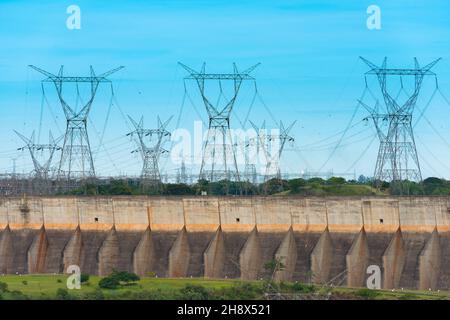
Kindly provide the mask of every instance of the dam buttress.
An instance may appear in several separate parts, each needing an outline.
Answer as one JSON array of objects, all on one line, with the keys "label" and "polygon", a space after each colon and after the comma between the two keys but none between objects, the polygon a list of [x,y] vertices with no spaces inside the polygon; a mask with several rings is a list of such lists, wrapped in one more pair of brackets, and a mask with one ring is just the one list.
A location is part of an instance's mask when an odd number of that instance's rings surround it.
[{"label": "dam buttress", "polygon": [[283,263],[284,268],[273,275],[278,280],[308,282],[363,287],[366,283],[368,265],[378,265],[382,271],[382,288],[450,289],[450,204],[450,197],[206,197],[162,197],[118,196],[114,197],[4,197],[0,199],[0,274],[64,273],[69,265],[79,265],[82,273],[106,275],[115,269],[134,272],[142,276],[153,275],[160,277],[192,277],[258,279],[270,276],[264,266],[275,258]]}]

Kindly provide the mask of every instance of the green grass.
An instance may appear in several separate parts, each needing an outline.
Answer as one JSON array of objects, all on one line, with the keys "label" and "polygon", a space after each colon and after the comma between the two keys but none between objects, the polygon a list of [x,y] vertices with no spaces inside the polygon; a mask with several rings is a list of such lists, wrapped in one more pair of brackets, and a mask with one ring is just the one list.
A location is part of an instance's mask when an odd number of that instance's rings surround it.
[{"label": "green grass", "polygon": [[441,292],[433,291],[409,290],[410,289],[400,290],[398,289],[393,291],[391,290],[375,290],[351,288],[343,287],[333,288],[333,292],[338,294],[351,295],[356,296],[362,299],[385,300],[435,300],[450,299],[450,291],[439,291]]},{"label": "green grass", "polygon": [[[189,284],[200,285],[208,289],[212,289],[217,290],[230,288],[241,281],[237,280],[208,280],[201,278],[179,278],[175,279],[167,278],[141,278],[141,280],[135,284],[122,287],[114,290],[102,289],[105,294],[113,296],[122,294],[127,291],[138,292],[144,290],[160,290],[163,292],[170,293],[181,289]],[[58,289],[67,289],[66,283],[67,279],[67,275],[8,275],[6,276],[0,276],[0,282],[4,282],[8,284],[8,291],[19,291],[32,298],[44,298],[54,296]],[[89,280],[87,284],[82,284],[80,290],[69,290],[69,293],[78,296],[88,293],[94,293],[98,288],[98,283],[102,277],[94,276],[90,276]]]},{"label": "green grass", "polygon": [[[157,293],[152,298],[161,299],[174,299],[188,285],[200,286],[211,292],[215,292],[217,298],[244,298],[249,291],[258,292],[249,297],[263,297],[259,294],[263,285],[263,281],[249,281],[245,282],[238,280],[209,280],[201,278],[154,278],[146,277],[134,284],[112,290],[108,289],[99,289],[98,283],[101,278],[97,276],[91,276],[88,283],[82,285],[80,290],[68,290],[70,296],[87,299],[94,299],[94,294],[99,293],[107,299],[126,299],[140,294],[145,293],[141,298],[145,299],[149,297],[149,293]],[[450,291],[441,291],[397,290],[393,291],[387,290],[372,290],[357,288],[336,287],[330,288],[315,286],[310,290],[302,292],[297,289],[298,293],[306,295],[305,297],[318,294],[325,297],[328,292],[337,298],[346,299],[400,300],[412,300],[416,299],[425,300],[450,299]],[[0,281],[8,284],[8,293],[0,293],[2,299],[18,299],[22,297],[11,292],[19,291],[31,299],[55,299],[57,289],[67,289],[66,285],[67,275],[9,275],[0,277]],[[283,284],[281,287],[289,288],[296,288],[290,284]],[[232,292],[235,296],[229,296]],[[247,283],[247,289],[244,288]]]}]

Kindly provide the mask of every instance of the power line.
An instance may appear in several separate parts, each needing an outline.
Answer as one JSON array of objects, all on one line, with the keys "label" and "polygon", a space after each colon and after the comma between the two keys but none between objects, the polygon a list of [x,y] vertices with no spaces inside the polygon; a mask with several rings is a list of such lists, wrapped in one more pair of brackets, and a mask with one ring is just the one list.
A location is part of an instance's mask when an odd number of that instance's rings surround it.
[{"label": "power line", "polygon": [[369,143],[360,155],[348,168],[348,169],[343,172],[346,173],[347,173],[351,171],[355,166],[364,156],[370,148],[373,143],[375,140],[377,136],[375,133]]},{"label": "power line", "polygon": [[[355,117],[359,108],[360,104],[358,103],[354,109],[354,110],[350,119],[343,133],[335,147],[332,151],[329,156],[319,169],[319,171],[322,171],[323,169],[328,163],[335,153],[339,146],[343,140],[347,132],[350,128]],[[365,89],[362,94],[360,100],[361,100],[364,98],[367,91]]]}]

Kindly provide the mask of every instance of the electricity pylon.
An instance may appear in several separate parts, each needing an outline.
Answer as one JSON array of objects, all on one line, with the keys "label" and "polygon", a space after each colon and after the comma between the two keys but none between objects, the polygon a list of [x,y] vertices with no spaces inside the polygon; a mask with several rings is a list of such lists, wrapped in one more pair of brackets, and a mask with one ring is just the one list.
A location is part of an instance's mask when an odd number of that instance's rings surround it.
[{"label": "electricity pylon", "polygon": [[265,160],[265,171],[264,182],[274,178],[281,179],[280,160],[286,144],[286,142],[293,142],[294,138],[288,134],[297,121],[295,121],[286,128],[281,120],[279,126],[278,133],[274,134],[267,134],[265,127],[265,121],[259,129],[251,120],[250,122],[257,134],[257,138],[258,150],[261,149],[263,153]]},{"label": "electricity pylon", "polygon": [[[261,142],[266,141],[265,122],[264,120],[259,130],[254,128],[257,127],[250,121],[255,130],[255,137],[248,137],[245,142],[244,155],[245,163],[244,176],[246,181],[255,184],[258,182],[257,177],[257,173],[256,164],[260,158],[260,150],[262,149]],[[263,153],[264,160],[265,162],[266,155],[264,150]],[[265,173],[265,168],[263,173]]]},{"label": "electricity pylon", "polygon": [[[66,118],[66,129],[58,171],[58,180],[86,180],[95,178],[95,172],[94,165],[87,129],[87,119],[93,103],[98,87],[100,83],[112,83],[107,77],[125,67],[121,66],[99,75],[96,75],[91,65],[90,76],[79,77],[77,76],[63,76],[63,66],[61,66],[57,75],[51,73],[30,64],[30,67],[46,76],[42,82],[50,82],[54,83],[62,108]],[[90,95],[86,103],[82,106],[79,111],[69,106],[63,96],[63,83],[74,83],[78,86],[79,83],[90,83]]]},{"label": "electricity pylon", "polygon": [[[235,149],[233,145],[230,129],[230,116],[239,92],[242,82],[246,80],[256,81],[250,74],[259,64],[259,63],[241,72],[238,71],[236,64],[233,64],[233,73],[224,74],[214,73],[205,73],[205,62],[199,72],[181,63],[179,63],[189,74],[184,80],[194,80],[197,84],[209,118],[208,125],[207,139],[204,145],[199,178],[213,182],[223,180],[232,181],[230,180],[240,181],[240,179]],[[220,93],[219,99],[223,97],[225,104],[219,105],[219,101],[215,105],[210,101],[205,89],[205,81],[213,81],[218,82]],[[232,81],[234,90],[229,99],[225,98],[222,91],[222,81]]]},{"label": "electricity pylon", "polygon": [[[380,144],[375,168],[374,177],[375,184],[379,187],[383,181],[388,181],[394,184],[399,184],[400,192],[403,193],[401,184],[406,181],[422,181],[421,170],[414,137],[412,122],[413,114],[424,77],[431,75],[437,77],[431,70],[441,58],[437,59],[423,67],[420,66],[416,58],[414,58],[415,67],[410,69],[386,68],[387,58],[384,58],[381,66],[376,65],[366,59],[359,57],[371,68],[365,75],[376,75],[380,86],[384,101],[385,108],[380,108],[378,101],[374,107],[371,107],[361,101],[360,102],[369,112],[377,131],[380,140]],[[404,103],[399,103],[390,93],[387,86],[387,80],[388,76],[414,76],[414,90]]]},{"label": "electricity pylon", "polygon": [[[245,181],[255,184],[257,183],[257,178],[256,165],[250,161],[249,156],[247,150],[245,150],[245,156],[244,154],[245,160],[244,177]],[[248,147],[250,146],[250,142],[247,142],[246,146]]]},{"label": "electricity pylon", "polygon": [[131,152],[133,153],[140,152],[143,162],[143,166],[141,174],[141,185],[144,189],[149,186],[158,187],[161,183],[161,177],[158,164],[159,162],[160,155],[169,152],[163,146],[170,137],[171,133],[166,130],[167,127],[172,118],[171,116],[166,122],[162,123],[159,117],[157,119],[158,125],[158,129],[145,129],[143,125],[143,116],[138,123],[129,116],[129,118],[133,125],[135,130],[126,135],[131,136],[137,135],[139,148]]},{"label": "electricity pylon", "polygon": [[[33,173],[33,178],[41,180],[47,180],[51,178],[50,173],[51,166],[54,154],[61,149],[58,145],[58,142],[63,138],[61,137],[55,140],[51,132],[49,132],[49,144],[35,144],[35,133],[34,130],[30,138],[26,137],[15,130],[13,131],[25,142],[25,146],[17,149],[20,150],[28,150],[33,163],[34,168]],[[38,152],[44,153],[45,151],[47,156],[43,158],[37,155]]]},{"label": "electricity pylon", "polygon": [[179,170],[178,169],[177,177],[176,179],[177,183],[186,184],[188,184],[188,176],[186,167],[185,162],[186,161],[182,160],[181,166]]}]

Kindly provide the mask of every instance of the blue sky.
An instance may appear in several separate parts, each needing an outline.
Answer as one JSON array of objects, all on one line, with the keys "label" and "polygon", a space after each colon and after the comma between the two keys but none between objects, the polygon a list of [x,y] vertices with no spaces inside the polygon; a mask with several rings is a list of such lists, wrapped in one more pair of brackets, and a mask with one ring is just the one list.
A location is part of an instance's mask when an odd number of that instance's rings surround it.
[{"label": "blue sky", "polygon": [[[364,87],[364,73],[368,69],[357,57],[363,56],[379,64],[386,55],[390,66],[411,67],[415,56],[425,64],[438,57],[444,58],[435,68],[442,92],[450,98],[450,36],[449,21],[450,3],[446,1],[345,1],[289,1],[285,0],[171,1],[14,1],[0,0],[0,110],[2,146],[0,153],[0,172],[12,171],[12,158],[17,158],[17,172],[28,172],[32,167],[28,154],[15,150],[23,143],[13,134],[13,128],[27,135],[41,127],[41,142],[45,142],[47,133],[50,129],[57,135],[63,133],[65,124],[63,113],[56,99],[54,87],[46,86],[49,104],[44,104],[41,121],[41,76],[26,66],[32,64],[56,73],[60,65],[64,65],[67,74],[87,75],[91,64],[99,74],[122,64],[127,68],[111,77],[120,109],[116,106],[112,107],[106,128],[104,124],[109,105],[110,90],[105,86],[99,90],[90,118],[89,129],[98,174],[105,175],[118,173],[139,174],[141,160],[130,153],[134,146],[125,136],[129,129],[121,112],[137,118],[143,114],[147,126],[155,126],[157,114],[164,119],[175,114],[170,129],[175,129],[182,98],[184,71],[176,64],[179,60],[197,69],[206,60],[208,71],[230,72],[234,61],[244,68],[261,61],[254,74],[257,80],[258,90],[277,121],[298,121],[291,134],[296,138],[295,145],[288,147],[283,158],[282,170],[288,172],[327,170],[372,175],[378,145],[376,140],[368,147],[375,132],[371,126],[361,123],[352,127],[334,152],[334,146],[341,137],[338,133],[347,126]],[[450,155],[450,125],[447,119],[450,107],[438,93],[416,128],[417,146],[421,159],[424,176],[440,176],[450,178],[450,166],[446,160]],[[241,102],[237,103],[232,125],[238,128],[248,109],[252,86],[243,87]],[[366,28],[367,6],[377,4],[381,10],[381,30],[370,30]],[[81,30],[66,29],[67,8],[72,3],[81,8]],[[191,105],[186,104],[178,126],[191,130],[199,117]],[[266,118],[269,127],[274,125],[274,120],[261,103],[256,103],[249,118],[258,124]],[[425,105],[434,88],[434,79],[426,79],[418,107]],[[360,122],[367,114],[361,108],[355,115],[354,123]],[[206,114],[200,100],[195,100],[196,105],[205,122]],[[173,174],[175,167],[163,159],[165,171]],[[375,79],[368,79],[373,92],[380,92]]]}]

